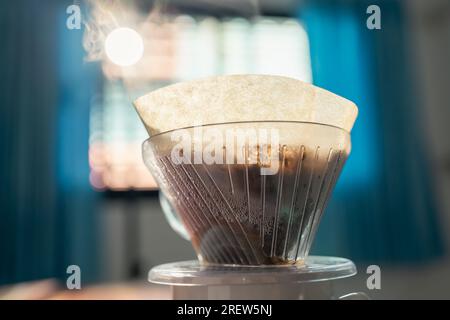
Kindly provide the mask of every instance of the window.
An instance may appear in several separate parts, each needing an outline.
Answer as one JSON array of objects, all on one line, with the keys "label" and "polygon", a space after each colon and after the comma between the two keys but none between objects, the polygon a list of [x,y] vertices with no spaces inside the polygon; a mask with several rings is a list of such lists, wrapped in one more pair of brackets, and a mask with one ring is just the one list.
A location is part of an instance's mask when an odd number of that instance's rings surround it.
[{"label": "window", "polygon": [[[91,110],[89,159],[91,169],[90,180],[93,187],[100,190],[106,189],[120,191],[133,189],[144,190],[156,189],[156,184],[141,160],[141,145],[148,136],[143,125],[130,105],[133,98],[152,90],[175,82],[215,75],[244,73],[284,75],[308,82],[312,82],[308,37],[303,27],[296,19],[268,17],[253,20],[238,18],[221,20],[211,17],[177,16],[163,24],[145,23],[141,33],[144,40],[145,50],[144,57],[137,68],[125,71],[105,61],[103,65],[104,74],[111,79],[104,83],[103,97],[93,100]],[[122,81],[112,80],[120,77]]]}]

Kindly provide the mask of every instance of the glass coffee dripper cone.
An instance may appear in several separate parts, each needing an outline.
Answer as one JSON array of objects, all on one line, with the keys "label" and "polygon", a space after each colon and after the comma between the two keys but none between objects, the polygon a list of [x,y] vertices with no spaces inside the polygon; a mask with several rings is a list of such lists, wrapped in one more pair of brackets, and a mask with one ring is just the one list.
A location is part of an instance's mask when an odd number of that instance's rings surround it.
[{"label": "glass coffee dripper cone", "polygon": [[143,144],[143,158],[189,237],[201,264],[273,265],[278,264],[301,264],[308,255],[321,219],[324,209],[350,150],[350,134],[344,129],[330,125],[311,122],[289,121],[247,121],[231,123],[214,124],[173,130],[154,135]]}]

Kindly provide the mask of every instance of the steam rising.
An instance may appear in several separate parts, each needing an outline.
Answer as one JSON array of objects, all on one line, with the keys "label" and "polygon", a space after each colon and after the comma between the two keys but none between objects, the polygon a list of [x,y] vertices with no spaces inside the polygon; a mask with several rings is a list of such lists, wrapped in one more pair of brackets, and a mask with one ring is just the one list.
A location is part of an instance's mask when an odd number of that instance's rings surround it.
[{"label": "steam rising", "polygon": [[[232,17],[240,16],[251,18],[259,14],[258,0],[227,0],[221,1],[211,0],[85,0],[88,6],[89,18],[84,21],[85,29],[83,43],[86,53],[85,61],[101,61],[104,76],[109,79],[117,79],[121,80],[130,98],[134,99],[154,88],[155,79],[161,83],[187,78],[178,72],[179,68],[177,64],[179,52],[196,52],[196,54],[208,53],[211,48],[207,47],[198,47],[198,39],[192,38],[190,31],[196,22],[191,16],[198,16],[200,21],[198,25],[201,29],[209,21],[207,17],[213,15]],[[105,42],[108,36],[114,31],[123,28],[134,29],[142,37],[144,50],[142,58],[133,65],[112,63],[105,51]],[[187,61],[183,61],[183,67],[192,65],[195,70],[201,69],[205,61],[193,62],[191,57]],[[184,47],[181,49],[177,47],[180,43],[180,37],[184,37],[181,41]],[[124,40],[126,46],[129,39]],[[193,21],[186,24],[182,22]],[[191,73],[186,77],[190,79]]]},{"label": "steam rising", "polygon": [[259,15],[259,0],[228,0],[224,1],[210,0],[193,0],[187,1],[175,0],[86,0],[89,10],[89,19],[85,20],[85,32],[83,41],[83,45],[87,53],[86,58],[87,61],[96,61],[104,59],[104,42],[109,33],[115,29],[121,27],[127,27],[135,29],[139,32],[142,28],[142,24],[148,22],[159,25],[165,23],[168,17],[188,13],[197,13],[201,15],[214,14],[221,13],[219,14],[234,16],[241,16],[249,18]]}]

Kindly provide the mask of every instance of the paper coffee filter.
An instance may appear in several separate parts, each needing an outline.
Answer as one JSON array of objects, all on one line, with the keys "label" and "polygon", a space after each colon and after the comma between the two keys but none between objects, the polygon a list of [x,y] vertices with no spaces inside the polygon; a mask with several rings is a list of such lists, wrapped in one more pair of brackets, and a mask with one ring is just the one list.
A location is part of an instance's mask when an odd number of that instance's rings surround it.
[{"label": "paper coffee filter", "polygon": [[298,121],[319,123],[338,127],[350,132],[359,111],[354,103],[330,92],[299,80],[281,76],[261,75],[229,75],[209,78],[175,84],[151,92],[137,99],[134,103],[137,111],[145,125],[150,136],[160,133],[187,127],[211,124],[252,121]]}]

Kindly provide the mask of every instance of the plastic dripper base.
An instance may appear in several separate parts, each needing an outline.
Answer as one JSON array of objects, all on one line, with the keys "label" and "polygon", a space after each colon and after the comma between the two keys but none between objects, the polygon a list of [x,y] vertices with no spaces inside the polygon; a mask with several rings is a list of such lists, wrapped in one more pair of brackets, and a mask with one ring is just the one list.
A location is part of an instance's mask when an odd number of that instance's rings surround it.
[{"label": "plastic dripper base", "polygon": [[309,256],[303,265],[277,265],[251,266],[229,265],[200,265],[198,261],[188,261],[166,264],[155,267],[149,273],[149,281],[153,283],[168,285],[172,286],[173,299],[302,299],[333,299],[338,298],[333,291],[333,284],[336,280],[356,275],[356,266],[348,259],[332,257]]}]

